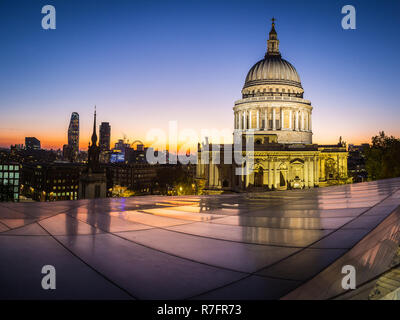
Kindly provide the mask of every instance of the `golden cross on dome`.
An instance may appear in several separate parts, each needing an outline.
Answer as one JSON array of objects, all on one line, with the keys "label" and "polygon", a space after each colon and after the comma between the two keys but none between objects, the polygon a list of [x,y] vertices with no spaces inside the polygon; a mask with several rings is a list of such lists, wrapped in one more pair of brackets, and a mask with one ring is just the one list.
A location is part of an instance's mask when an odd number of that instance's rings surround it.
[{"label": "golden cross on dome", "polygon": [[271,18],[273,25],[276,20],[274,17],[272,19]]}]

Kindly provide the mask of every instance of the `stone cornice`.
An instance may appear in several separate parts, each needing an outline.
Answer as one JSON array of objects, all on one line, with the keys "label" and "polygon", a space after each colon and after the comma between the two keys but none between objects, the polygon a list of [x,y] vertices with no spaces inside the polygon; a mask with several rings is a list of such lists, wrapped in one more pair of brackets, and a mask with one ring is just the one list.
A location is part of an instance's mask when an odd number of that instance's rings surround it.
[{"label": "stone cornice", "polygon": [[[234,109],[244,108],[248,107],[249,103],[253,108],[255,104],[260,103],[259,108],[263,105],[267,104],[268,107],[300,107],[300,105],[306,109],[312,109],[311,102],[308,100],[292,97],[275,97],[254,97],[242,99],[235,101]],[[283,102],[287,105],[282,105]],[[286,104],[289,103],[290,105]]]}]

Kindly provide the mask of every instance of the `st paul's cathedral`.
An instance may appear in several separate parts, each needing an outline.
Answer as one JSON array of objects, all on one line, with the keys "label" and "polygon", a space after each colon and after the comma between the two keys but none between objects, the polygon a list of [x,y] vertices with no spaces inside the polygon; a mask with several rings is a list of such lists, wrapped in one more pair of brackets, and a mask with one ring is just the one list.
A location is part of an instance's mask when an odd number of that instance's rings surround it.
[{"label": "st paul's cathedral", "polygon": [[[243,148],[243,155],[252,157],[252,165],[244,175],[237,175],[235,170],[236,164],[224,163],[224,152],[232,153],[232,149],[220,144],[216,149],[210,144],[198,144],[198,159],[196,176],[199,184],[205,193],[220,193],[224,191],[269,190],[281,190],[324,186],[349,182],[347,171],[347,159],[348,155],[346,144],[340,139],[339,144],[329,145],[318,145],[312,143],[312,112],[313,108],[310,101],[303,98],[304,91],[298,73],[292,64],[282,58],[279,48],[279,42],[275,28],[274,18],[267,43],[267,51],[264,58],[251,67],[246,77],[242,92],[242,99],[235,102],[233,110],[234,114],[234,135],[240,137],[245,141],[251,134],[254,144],[254,150],[248,155]],[[204,150],[210,150],[207,155],[208,161],[204,161]],[[215,157],[212,150],[218,150],[219,156]]]}]

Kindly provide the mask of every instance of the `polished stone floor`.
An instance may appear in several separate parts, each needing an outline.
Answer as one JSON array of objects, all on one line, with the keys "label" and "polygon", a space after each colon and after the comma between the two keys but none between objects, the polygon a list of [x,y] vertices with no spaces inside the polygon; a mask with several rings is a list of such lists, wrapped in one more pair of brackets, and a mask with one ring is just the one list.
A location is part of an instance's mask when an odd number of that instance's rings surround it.
[{"label": "polished stone floor", "polygon": [[[120,199],[104,199],[46,203],[0,203],[0,299],[280,299],[326,299],[346,294],[340,285],[343,275],[340,270],[344,264],[355,265],[357,272],[357,285],[366,282],[391,268],[398,248],[400,235],[400,178],[381,181],[316,189],[247,194],[234,194],[214,196],[187,196],[171,197],[149,196]],[[40,284],[43,276],[41,272],[43,265],[53,265],[56,270],[56,290],[44,290]]]}]

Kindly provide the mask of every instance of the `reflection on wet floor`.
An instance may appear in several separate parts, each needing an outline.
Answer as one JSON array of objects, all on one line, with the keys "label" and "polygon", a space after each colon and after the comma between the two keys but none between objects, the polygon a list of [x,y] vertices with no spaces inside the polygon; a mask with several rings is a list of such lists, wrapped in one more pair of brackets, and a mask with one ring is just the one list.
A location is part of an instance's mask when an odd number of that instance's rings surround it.
[{"label": "reflection on wet floor", "polygon": [[[338,283],[342,275],[339,269],[343,263],[351,263],[360,269],[359,278],[365,281],[387,270],[399,245],[400,223],[400,178],[380,181],[315,189],[246,194],[231,194],[212,196],[186,196],[178,197],[148,196],[119,199],[115,198],[51,203],[0,203],[0,274],[8,273],[8,277],[0,279],[0,298],[52,298],[182,299],[247,298],[260,299],[333,297],[342,293]],[[46,264],[55,265],[62,284],[53,295],[41,291],[37,284],[42,274],[34,273]],[[18,281],[20,273],[24,273],[24,282]]]}]

